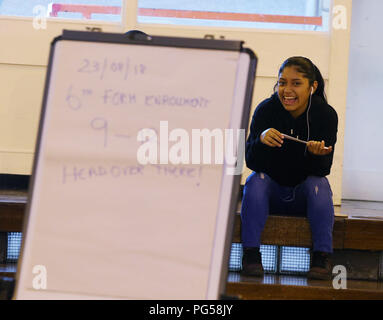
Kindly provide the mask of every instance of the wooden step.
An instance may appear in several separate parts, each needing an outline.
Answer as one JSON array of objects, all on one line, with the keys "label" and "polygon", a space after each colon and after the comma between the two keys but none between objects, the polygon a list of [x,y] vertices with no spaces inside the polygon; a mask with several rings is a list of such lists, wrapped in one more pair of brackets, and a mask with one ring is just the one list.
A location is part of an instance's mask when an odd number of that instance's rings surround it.
[{"label": "wooden step", "polygon": [[[300,247],[311,247],[312,245],[310,226],[307,218],[301,217],[282,216],[276,215],[269,215],[261,238],[261,243],[265,245],[295,246]],[[335,219],[333,233],[333,244],[334,248],[344,248],[345,223],[345,218],[340,218],[336,217]],[[236,215],[233,233],[233,243],[241,243],[241,222],[240,215],[236,213]]]},{"label": "wooden step", "polygon": [[[370,220],[336,217],[335,218],[333,232],[333,249],[345,249],[364,250],[379,251],[383,250],[383,220]],[[307,218],[301,217],[290,217],[286,216],[270,215],[267,220],[261,239],[262,244],[278,245],[285,246],[311,247],[312,245],[310,226]],[[241,235],[240,231],[241,225],[240,215],[236,214],[233,235],[233,243],[241,243]]]},{"label": "wooden step", "polygon": [[[333,233],[333,249],[340,249],[367,250],[374,251],[383,251],[383,203],[379,203],[355,201],[344,201],[344,205],[335,207],[335,215]],[[265,244],[287,246],[312,247],[310,226],[307,217],[287,216],[272,214],[267,219],[260,243]],[[233,232],[233,243],[241,243],[241,222],[239,209],[236,214]]]},{"label": "wooden step", "polygon": [[267,274],[262,277],[248,277],[240,275],[239,273],[231,272],[229,274],[226,289],[226,295],[237,297],[240,299],[249,300],[370,300],[383,299],[383,283],[375,281],[365,281],[347,280],[346,285],[346,289],[335,289],[333,285],[333,280],[313,280],[303,277],[284,275],[277,275]]},{"label": "wooden step", "polygon": [[[331,280],[327,281],[317,280],[311,280],[303,277],[284,275],[277,275],[267,274],[260,278],[252,277],[246,277],[234,272],[230,272],[226,286],[226,295],[232,297],[244,300],[383,300],[383,282],[347,280],[346,289],[335,289]],[[0,287],[4,286],[2,294],[0,292],[0,300],[9,299],[9,294],[12,290],[11,286],[15,283],[10,280],[14,279],[15,274],[14,269],[6,274],[0,275]],[[4,284],[7,285],[6,289]]]},{"label": "wooden step", "polygon": [[2,277],[15,278],[17,270],[17,264],[15,263],[11,263],[7,264],[0,264],[0,277]]},{"label": "wooden step", "polygon": [[12,299],[13,291],[14,293],[15,282],[13,278],[5,277],[0,276],[0,300],[10,300]]},{"label": "wooden step", "polygon": [[[383,250],[383,203],[345,201],[343,205],[335,207],[335,218],[333,234],[333,245],[334,249],[347,249],[379,251]],[[262,235],[262,244],[310,247],[312,247],[310,226],[307,218],[277,215],[270,215],[266,223],[264,231]],[[7,191],[1,191],[0,196],[0,232],[22,232],[26,204],[27,202],[27,192]],[[241,242],[240,230],[241,222],[239,213],[236,214],[233,236],[233,242]]]},{"label": "wooden step", "polygon": [[0,232],[22,232],[24,218],[26,205],[27,201],[27,191],[22,191],[2,190],[0,193]]}]

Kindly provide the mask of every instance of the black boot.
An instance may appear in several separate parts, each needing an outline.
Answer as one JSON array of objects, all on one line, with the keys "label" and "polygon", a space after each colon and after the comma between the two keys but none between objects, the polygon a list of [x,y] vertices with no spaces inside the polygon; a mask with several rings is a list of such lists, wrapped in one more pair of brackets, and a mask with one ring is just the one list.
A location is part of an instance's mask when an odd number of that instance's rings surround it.
[{"label": "black boot", "polygon": [[312,279],[329,280],[331,279],[332,271],[331,267],[332,267],[331,261],[330,258],[330,254],[325,252],[315,251],[317,252],[313,252],[310,271],[308,273],[308,278]]},{"label": "black boot", "polygon": [[262,264],[261,253],[259,248],[244,248],[244,250],[242,260],[242,273],[243,275],[252,276],[263,276],[264,272],[264,270]]}]

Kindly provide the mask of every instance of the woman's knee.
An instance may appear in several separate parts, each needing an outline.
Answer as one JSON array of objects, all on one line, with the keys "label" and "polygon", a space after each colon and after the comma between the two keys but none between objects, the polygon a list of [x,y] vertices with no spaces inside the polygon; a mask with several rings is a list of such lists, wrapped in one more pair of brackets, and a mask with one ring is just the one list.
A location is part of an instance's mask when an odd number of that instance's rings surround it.
[{"label": "woman's knee", "polygon": [[326,177],[312,176],[308,176],[304,182],[303,181],[303,186],[308,197],[309,196],[316,196],[314,197],[323,196],[328,196],[332,197],[332,191],[329,183]]},{"label": "woman's knee", "polygon": [[247,178],[245,186],[245,192],[248,191],[251,193],[255,191],[259,191],[264,192],[268,190],[271,180],[271,178],[267,175],[263,173],[260,173],[254,172]]}]

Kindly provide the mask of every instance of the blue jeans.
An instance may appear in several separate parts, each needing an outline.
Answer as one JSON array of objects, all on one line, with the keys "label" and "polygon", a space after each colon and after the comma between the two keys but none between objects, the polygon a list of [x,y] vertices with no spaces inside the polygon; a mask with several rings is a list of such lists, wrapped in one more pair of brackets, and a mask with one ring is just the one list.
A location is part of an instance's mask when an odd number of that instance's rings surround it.
[{"label": "blue jeans", "polygon": [[310,224],[312,236],[313,250],[332,253],[332,235],[334,220],[334,211],[331,188],[326,177],[310,176],[300,184],[295,187],[287,187],[279,185],[266,174],[253,172],[247,179],[244,190],[242,202],[241,215],[241,234],[243,247],[260,247],[261,237],[269,212],[280,214],[307,216]]}]

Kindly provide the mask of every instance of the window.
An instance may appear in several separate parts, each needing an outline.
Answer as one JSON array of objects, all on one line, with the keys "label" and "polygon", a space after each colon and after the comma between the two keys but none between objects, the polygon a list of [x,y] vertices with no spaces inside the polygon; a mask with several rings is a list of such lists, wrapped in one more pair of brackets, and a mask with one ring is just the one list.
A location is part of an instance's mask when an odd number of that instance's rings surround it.
[{"label": "window", "polygon": [[55,1],[49,0],[35,0],[31,1],[15,0],[0,0],[0,14],[8,16],[17,16],[30,17],[43,15],[49,17],[54,17],[72,19],[85,19],[106,21],[117,22],[121,22],[121,14],[122,0],[59,0]]},{"label": "window", "polygon": [[138,0],[138,14],[137,21],[140,23],[148,23],[201,26],[253,28],[272,29],[307,30],[316,31],[328,31],[329,26],[329,14],[330,0],[256,0],[239,0],[235,1],[229,0],[212,0],[208,1],[200,0],[180,0],[176,1],[162,0]]},{"label": "window", "polygon": [[280,262],[281,260],[280,269],[280,273],[285,274],[304,273],[309,271],[310,263],[310,252],[309,248],[288,247],[282,246],[280,253]]},{"label": "window", "polygon": [[20,250],[22,239],[22,233],[20,232],[9,232],[8,235],[7,254],[6,261],[11,262],[16,262],[18,259],[20,254]]},{"label": "window", "polygon": [[[269,245],[261,245],[260,249],[262,256],[262,263],[266,273],[292,275],[302,275],[308,273],[310,266],[310,248],[292,247]],[[237,272],[242,269],[242,261],[243,249],[241,243],[232,243],[229,262],[229,271]]]}]

